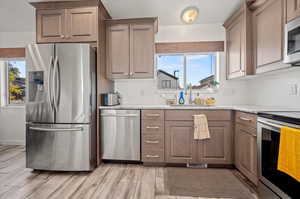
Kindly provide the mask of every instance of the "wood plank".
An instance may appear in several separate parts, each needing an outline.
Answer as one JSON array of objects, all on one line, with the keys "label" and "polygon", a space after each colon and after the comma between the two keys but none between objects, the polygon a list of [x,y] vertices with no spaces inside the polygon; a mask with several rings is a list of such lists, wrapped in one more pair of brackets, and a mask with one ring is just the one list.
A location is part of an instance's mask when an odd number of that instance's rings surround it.
[{"label": "wood plank", "polygon": [[0,48],[0,58],[24,58],[25,56],[25,48]]},{"label": "wood plank", "polygon": [[162,167],[145,167],[141,165],[113,164],[102,164],[97,169],[92,172],[54,172],[34,171],[25,167],[23,160],[25,159],[24,147],[9,147],[10,155],[14,150],[19,151],[19,155],[15,156],[11,159],[0,163],[0,165],[5,166],[7,173],[0,173],[0,199],[41,198],[48,198],[52,199],[61,198],[81,198],[101,198],[105,199],[112,198],[148,199],[207,199],[205,198],[197,197],[169,196],[166,182],[164,181],[165,177],[166,168]]},{"label": "wood plank", "polygon": [[33,192],[26,198],[30,199],[43,198],[47,198],[49,197],[61,187],[64,183],[68,181],[68,179],[72,177],[72,175],[74,174],[66,172],[68,173],[56,173],[51,176],[51,178],[44,183],[37,189]]},{"label": "wood plank", "polygon": [[155,43],[156,53],[163,53],[161,54],[168,53],[192,53],[211,52],[223,52],[224,50],[224,41],[208,41],[206,42],[177,42],[171,43],[173,42],[167,43]]},{"label": "wood plank", "polygon": [[89,175],[82,186],[72,195],[72,198],[76,198],[80,199],[85,197],[87,198],[91,198],[95,192],[97,188],[102,181],[105,176],[108,175],[110,169],[111,169],[110,165],[100,165],[96,170],[89,174]]}]

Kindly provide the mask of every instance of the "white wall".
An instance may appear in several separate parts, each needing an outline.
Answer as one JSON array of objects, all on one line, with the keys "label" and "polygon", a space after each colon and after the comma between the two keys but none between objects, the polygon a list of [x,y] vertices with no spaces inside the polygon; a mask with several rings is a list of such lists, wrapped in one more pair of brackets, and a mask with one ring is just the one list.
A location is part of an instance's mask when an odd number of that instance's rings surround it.
[{"label": "white wall", "polygon": [[[300,68],[299,67],[295,68],[287,69],[277,71],[273,73],[264,75],[260,75],[253,79],[249,80],[249,98],[252,104],[266,106],[276,106],[292,108],[300,108],[300,90],[299,85],[300,87]],[[298,84],[298,93],[296,96],[290,95],[290,84]]]},{"label": "white wall", "polygon": [[[167,26],[160,26],[156,38],[156,42],[179,42],[202,41],[220,41],[225,40],[225,31],[221,24],[204,24],[200,25],[189,25]],[[115,90],[120,92],[122,97],[122,104],[165,104],[165,98],[167,98],[171,95],[174,96],[174,94],[167,94],[157,89],[157,81],[152,79],[153,80],[116,80],[114,86],[115,86]],[[249,103],[247,95],[247,82],[243,81],[227,81],[226,78],[225,57],[225,53],[220,53],[220,80],[221,86],[219,91],[215,94],[203,94],[200,96],[209,97],[215,97],[218,105],[241,104]]]},{"label": "white wall", "polygon": [[[5,107],[1,106],[0,109],[0,144],[25,144],[25,107]],[[0,48],[25,47],[27,44],[35,42],[35,33],[31,32],[0,32]],[[3,94],[3,91],[0,92]]]}]

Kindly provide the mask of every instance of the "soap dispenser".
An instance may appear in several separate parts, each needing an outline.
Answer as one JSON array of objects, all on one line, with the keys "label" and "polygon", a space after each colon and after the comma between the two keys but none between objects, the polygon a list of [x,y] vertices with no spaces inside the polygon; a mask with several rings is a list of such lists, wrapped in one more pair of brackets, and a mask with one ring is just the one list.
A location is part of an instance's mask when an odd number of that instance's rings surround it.
[{"label": "soap dispenser", "polygon": [[185,102],[184,96],[184,92],[182,90],[179,95],[179,98],[178,103],[180,104],[184,104]]}]

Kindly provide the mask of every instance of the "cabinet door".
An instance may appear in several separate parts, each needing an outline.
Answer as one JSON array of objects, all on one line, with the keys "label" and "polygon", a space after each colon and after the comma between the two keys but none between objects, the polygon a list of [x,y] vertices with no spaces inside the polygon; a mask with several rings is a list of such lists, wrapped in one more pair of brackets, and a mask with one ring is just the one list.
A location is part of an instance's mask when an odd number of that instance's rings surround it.
[{"label": "cabinet door", "polygon": [[130,27],[130,63],[131,61],[130,68],[130,74],[132,78],[152,78],[154,73],[154,29],[153,24],[131,24]]},{"label": "cabinet door", "polygon": [[63,9],[58,9],[56,10],[37,10],[36,12],[37,24],[37,42],[39,43],[43,43],[60,42],[64,41],[66,29],[65,31],[65,10]]},{"label": "cabinet door", "polygon": [[243,23],[242,18],[243,14],[236,19],[236,20],[227,30],[227,74],[229,79],[242,76],[243,74],[244,68],[242,62],[242,31]]},{"label": "cabinet door", "polygon": [[129,28],[129,24],[121,24],[119,25],[114,25],[108,26],[106,35],[107,39],[106,45],[107,45],[107,74],[109,78],[115,79],[120,78],[129,78],[130,62],[129,56],[130,56]]},{"label": "cabinet door", "polygon": [[97,8],[95,7],[87,7],[85,8],[81,8],[67,9],[67,17],[68,25],[67,23],[68,29],[66,39],[67,42],[90,42],[97,41]]},{"label": "cabinet door", "polygon": [[232,136],[232,132],[231,123],[229,122],[210,122],[209,125],[209,129],[211,138],[209,139],[199,141],[198,150],[198,162],[202,163],[215,164],[232,164],[232,141],[233,137]]},{"label": "cabinet door", "polygon": [[288,22],[300,16],[300,0],[285,0],[286,2],[286,8],[287,22]]},{"label": "cabinet door", "polygon": [[283,0],[269,0],[267,3],[257,10],[254,14],[254,39],[255,51],[254,55],[255,59],[254,61],[256,65],[256,73],[260,73],[269,71],[279,69],[278,67],[282,67],[281,61],[283,57]]},{"label": "cabinet door", "polygon": [[197,148],[197,143],[193,138],[194,127],[193,126],[193,122],[171,121],[167,122],[165,122],[165,156],[166,162],[171,163],[191,163],[196,162],[197,155],[196,146]]},{"label": "cabinet door", "polygon": [[236,165],[238,169],[254,183],[257,184],[258,175],[257,166],[257,139],[255,135],[254,136],[256,129],[252,129],[248,127],[245,127],[240,125],[236,125],[236,150]]}]

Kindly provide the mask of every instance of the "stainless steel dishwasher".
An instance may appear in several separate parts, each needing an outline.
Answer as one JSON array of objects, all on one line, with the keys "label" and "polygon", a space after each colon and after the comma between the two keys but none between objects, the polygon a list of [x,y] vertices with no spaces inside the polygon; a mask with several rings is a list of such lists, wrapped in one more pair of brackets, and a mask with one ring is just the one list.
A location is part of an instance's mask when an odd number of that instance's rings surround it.
[{"label": "stainless steel dishwasher", "polygon": [[120,160],[139,161],[141,160],[140,149],[140,110],[101,110],[101,134],[102,158],[106,160]]}]

